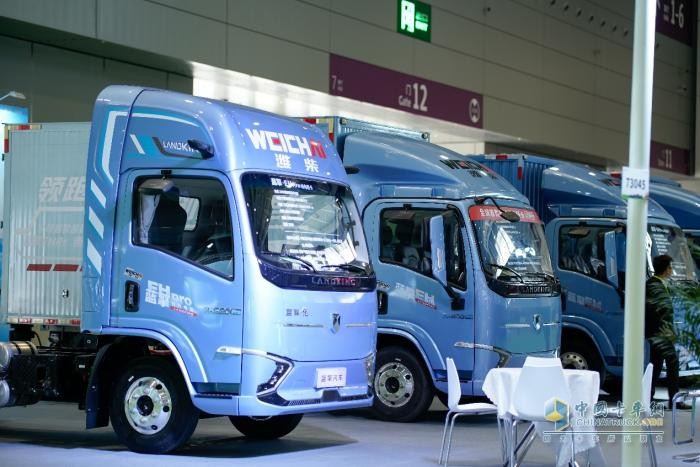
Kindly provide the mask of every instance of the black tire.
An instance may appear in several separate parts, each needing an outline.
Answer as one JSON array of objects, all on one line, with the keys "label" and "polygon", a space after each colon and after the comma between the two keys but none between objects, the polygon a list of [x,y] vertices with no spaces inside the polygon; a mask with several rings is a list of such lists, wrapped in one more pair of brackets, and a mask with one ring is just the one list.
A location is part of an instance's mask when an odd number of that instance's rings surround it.
[{"label": "black tire", "polygon": [[158,454],[170,452],[182,446],[189,440],[197,425],[199,418],[199,412],[193,405],[179,370],[173,363],[163,358],[149,356],[135,359],[118,379],[112,395],[110,406],[110,417],[113,429],[120,441],[131,450],[140,453]]},{"label": "black tire", "polygon": [[412,353],[400,347],[392,346],[378,350],[375,367],[376,371],[373,383],[375,394],[372,410],[375,416],[382,420],[402,422],[408,422],[413,421],[425,414],[433,399],[434,393],[432,385],[422,364]]},{"label": "black tire", "polygon": [[264,440],[270,440],[279,438],[285,436],[294,430],[302,420],[303,414],[290,414],[277,416],[260,418],[244,416],[228,416],[231,422],[235,428],[248,438]]},{"label": "black tire", "polygon": [[600,356],[594,344],[590,341],[575,337],[566,340],[562,339],[562,348],[560,358],[564,369],[577,369],[595,371],[599,372],[601,382],[605,381],[606,373]]}]

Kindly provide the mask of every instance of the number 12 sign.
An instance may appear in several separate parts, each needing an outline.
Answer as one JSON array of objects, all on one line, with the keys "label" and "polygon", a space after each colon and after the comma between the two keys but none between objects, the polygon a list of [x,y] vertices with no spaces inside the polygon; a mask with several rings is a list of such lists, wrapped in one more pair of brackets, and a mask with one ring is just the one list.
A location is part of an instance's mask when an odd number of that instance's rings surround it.
[{"label": "number 12 sign", "polygon": [[330,54],[329,93],[400,110],[478,128],[483,128],[483,96],[477,93],[358,61],[337,55]]}]

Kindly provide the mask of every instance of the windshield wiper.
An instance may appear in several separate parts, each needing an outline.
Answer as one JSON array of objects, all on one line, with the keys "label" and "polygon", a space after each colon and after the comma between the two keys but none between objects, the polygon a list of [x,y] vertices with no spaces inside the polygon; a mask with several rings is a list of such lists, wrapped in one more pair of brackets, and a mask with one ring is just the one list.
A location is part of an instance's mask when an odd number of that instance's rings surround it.
[{"label": "windshield wiper", "polygon": [[549,274],[545,272],[529,272],[524,274],[526,276],[543,277],[549,280],[554,280],[555,278],[553,274]]},{"label": "windshield wiper", "polygon": [[487,266],[489,266],[507,271],[511,272],[512,274],[520,280],[520,282],[524,282],[524,280],[523,276],[512,268],[504,265],[500,265],[492,263],[486,263]]},{"label": "windshield wiper", "polygon": [[309,269],[309,270],[316,271],[316,269],[312,263],[302,258],[297,256],[284,253],[271,252],[269,251],[264,251],[263,254],[274,256],[278,257],[278,258],[297,261]]},{"label": "windshield wiper", "polygon": [[324,269],[336,268],[354,272],[367,273],[367,269],[365,267],[350,263],[345,263],[343,264],[334,264],[322,265],[321,268]]}]

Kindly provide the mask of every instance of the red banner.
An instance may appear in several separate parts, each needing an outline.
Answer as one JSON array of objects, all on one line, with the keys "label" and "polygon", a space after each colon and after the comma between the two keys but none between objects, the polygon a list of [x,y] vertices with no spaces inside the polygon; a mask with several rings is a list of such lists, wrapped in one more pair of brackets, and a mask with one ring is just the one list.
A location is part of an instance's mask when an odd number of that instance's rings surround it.
[{"label": "red banner", "polygon": [[[469,216],[472,221],[496,221],[509,222],[502,217],[501,218],[502,211],[496,207],[491,205],[486,206],[482,205],[472,206],[469,209]],[[520,218],[520,222],[537,223],[542,223],[534,210],[530,209],[507,207],[502,207],[503,211],[516,213]]]}]

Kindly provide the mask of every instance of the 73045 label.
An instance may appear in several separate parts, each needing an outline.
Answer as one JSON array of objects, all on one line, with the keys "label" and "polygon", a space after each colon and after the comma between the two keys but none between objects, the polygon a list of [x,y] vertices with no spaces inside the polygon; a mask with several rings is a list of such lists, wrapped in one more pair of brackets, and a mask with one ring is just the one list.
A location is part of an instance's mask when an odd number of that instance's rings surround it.
[{"label": "73045 label", "polygon": [[623,167],[622,172],[622,181],[621,188],[623,197],[640,198],[648,198],[649,194],[649,183],[650,175],[648,169],[638,169],[627,167]]}]

